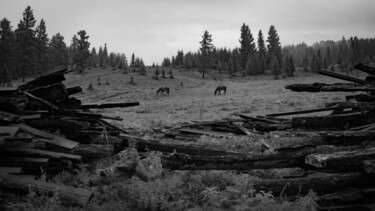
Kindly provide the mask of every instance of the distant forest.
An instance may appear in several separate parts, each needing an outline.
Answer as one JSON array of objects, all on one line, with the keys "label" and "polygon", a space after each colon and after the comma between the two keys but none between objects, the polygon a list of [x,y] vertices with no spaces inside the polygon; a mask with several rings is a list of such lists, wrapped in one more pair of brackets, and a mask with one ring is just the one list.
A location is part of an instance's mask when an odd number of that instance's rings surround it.
[{"label": "distant forest", "polygon": [[[215,70],[220,74],[224,73],[232,75],[240,74],[244,76],[262,74],[273,74],[276,78],[280,75],[291,76],[296,69],[307,71],[314,71],[322,69],[350,71],[355,63],[361,62],[368,64],[375,62],[375,38],[358,39],[357,37],[351,37],[347,40],[344,36],[340,41],[321,41],[310,46],[304,43],[294,45],[280,46],[280,39],[275,26],[271,25],[265,40],[262,30],[258,32],[257,37],[253,36],[248,25],[244,23],[240,29],[239,47],[231,49],[214,46],[214,38],[206,31],[202,37],[201,48],[195,52],[184,53],[183,50],[178,50],[175,56],[163,58],[162,67],[175,67],[198,71]],[[133,53],[129,62],[125,54],[121,53],[108,52],[106,43],[98,49],[94,47],[90,48],[89,37],[85,30],[81,30],[71,38],[70,45],[67,45],[64,37],[59,32],[49,39],[46,28],[46,23],[42,18],[38,24],[29,5],[23,13],[22,18],[14,31],[9,20],[4,17],[0,23],[0,86],[9,85],[12,79],[23,78],[44,74],[51,70],[62,68],[67,68],[69,64],[81,74],[85,68],[98,67],[115,69],[119,68],[127,72],[128,68],[145,74],[146,69],[142,58],[136,57]]]}]

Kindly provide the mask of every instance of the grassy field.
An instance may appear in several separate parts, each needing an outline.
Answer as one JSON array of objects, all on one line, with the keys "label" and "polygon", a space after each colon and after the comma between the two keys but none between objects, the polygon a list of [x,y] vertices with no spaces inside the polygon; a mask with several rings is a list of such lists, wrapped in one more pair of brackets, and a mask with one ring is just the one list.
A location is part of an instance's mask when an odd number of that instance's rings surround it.
[{"label": "grassy field", "polygon": [[[83,75],[72,73],[66,75],[66,87],[80,86],[85,90],[81,93],[74,96],[86,103],[101,102],[109,102],[140,101],[140,106],[128,108],[119,108],[100,110],[103,114],[118,116],[125,120],[112,123],[125,128],[144,129],[156,126],[186,121],[194,121],[221,119],[226,117],[235,112],[245,113],[251,115],[261,115],[278,112],[282,112],[321,107],[327,102],[344,101],[346,93],[333,93],[323,92],[319,93],[293,92],[284,88],[286,84],[301,83],[339,83],[344,81],[312,73],[297,72],[294,77],[274,80],[272,76],[267,75],[247,77],[236,77],[230,78],[224,75],[220,81],[212,74],[208,74],[207,79],[201,80],[201,74],[194,72],[185,72],[174,70],[174,79],[164,78],[155,81],[152,77],[153,71],[149,70],[145,77],[133,72],[126,74],[119,70],[98,69],[89,70]],[[167,86],[171,89],[169,96],[156,96],[157,88]],[[221,84],[227,86],[227,95],[214,95],[215,88]],[[130,77],[134,78],[135,85],[129,84]],[[91,82],[94,90],[86,90]]]}]

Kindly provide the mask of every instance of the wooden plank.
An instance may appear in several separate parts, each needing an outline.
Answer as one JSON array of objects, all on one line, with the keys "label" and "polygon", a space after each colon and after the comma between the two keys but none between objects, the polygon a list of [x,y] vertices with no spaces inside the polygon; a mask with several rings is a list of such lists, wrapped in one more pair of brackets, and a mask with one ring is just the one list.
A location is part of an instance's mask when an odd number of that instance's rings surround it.
[{"label": "wooden plank", "polygon": [[346,92],[365,91],[375,91],[375,86],[366,84],[338,84],[340,83],[334,84],[312,83],[314,84],[296,84],[286,85],[285,88],[297,92]]},{"label": "wooden plank", "polygon": [[29,126],[23,123],[19,123],[21,124],[13,124],[13,126],[18,127],[19,127],[21,132],[29,133],[30,134],[35,136],[44,138],[49,139],[53,139],[54,137],[54,135],[37,129]]},{"label": "wooden plank", "polygon": [[[268,120],[270,119],[262,118],[252,117],[247,115],[236,113],[235,114],[231,114],[233,115],[241,117],[241,118],[253,121],[256,121],[265,123],[276,124],[280,124],[280,121]],[[268,116],[270,116],[269,114]]]},{"label": "wooden plank", "polygon": [[22,153],[22,154],[38,156],[52,158],[63,159],[67,159],[76,161],[80,161],[82,157],[78,155],[74,155],[65,153],[55,152],[43,150],[28,148],[27,149],[23,148],[18,148],[16,149],[2,149],[5,151],[16,153]]},{"label": "wooden plank", "polygon": [[302,110],[297,111],[285,112],[269,114],[266,115],[266,117],[271,117],[284,116],[295,115],[302,114],[313,113],[329,111],[337,110],[341,110],[349,107],[343,106],[333,106],[335,107],[330,107],[318,108]]},{"label": "wooden plank", "polygon": [[30,142],[34,139],[30,137],[5,137],[3,138],[5,142],[9,141],[10,142],[14,141],[29,142]]},{"label": "wooden plank", "polygon": [[334,78],[341,79],[347,81],[356,83],[361,84],[366,84],[367,82],[365,80],[359,79],[352,77],[336,73],[324,70],[319,70],[318,72],[319,74],[329,76]]},{"label": "wooden plank", "polygon": [[22,115],[19,117],[23,120],[40,119],[42,118],[42,115],[40,114],[30,114],[28,115]]},{"label": "wooden plank", "polygon": [[19,127],[7,126],[0,126],[0,136],[5,136],[12,137],[16,136],[20,128]]},{"label": "wooden plank", "polygon": [[50,144],[61,147],[67,149],[71,150],[77,147],[79,144],[78,142],[70,140],[60,136],[56,136],[56,135],[52,138],[54,139],[37,138],[37,139]]},{"label": "wooden plank", "polygon": [[48,86],[49,85],[61,82],[65,80],[64,74],[66,74],[74,70],[69,70],[65,68],[46,75],[41,76],[37,78],[18,87],[18,90],[24,91],[27,90],[34,89],[38,87]]},{"label": "wooden plank", "polygon": [[179,132],[188,133],[197,134],[201,135],[205,135],[219,137],[227,137],[227,138],[235,136],[232,133],[232,135],[228,133],[213,131],[201,130],[190,128],[182,128],[177,130],[181,131]]},{"label": "wooden plank", "polygon": [[71,95],[76,94],[82,92],[82,87],[79,86],[76,86],[72,87],[66,88],[68,95]]},{"label": "wooden plank", "polygon": [[3,173],[10,174],[21,174],[22,172],[22,167],[0,167],[0,175],[1,173],[5,174]]},{"label": "wooden plank", "polygon": [[113,102],[109,103],[96,103],[84,104],[79,107],[79,109],[94,109],[92,108],[99,109],[108,108],[123,107],[121,108],[126,107],[139,106],[139,102],[124,102],[120,103]]},{"label": "wooden plank", "polygon": [[31,187],[34,191],[46,191],[50,194],[55,194],[53,193],[58,192],[60,197],[63,201],[63,202],[67,203],[71,205],[76,205],[85,206],[90,201],[93,196],[93,192],[86,189],[80,188],[69,187],[64,185],[60,185],[49,183],[44,182],[39,180],[34,180],[33,178],[34,176],[31,177],[26,175],[13,175],[2,173],[0,175],[0,186],[7,188],[14,188],[29,191]]}]

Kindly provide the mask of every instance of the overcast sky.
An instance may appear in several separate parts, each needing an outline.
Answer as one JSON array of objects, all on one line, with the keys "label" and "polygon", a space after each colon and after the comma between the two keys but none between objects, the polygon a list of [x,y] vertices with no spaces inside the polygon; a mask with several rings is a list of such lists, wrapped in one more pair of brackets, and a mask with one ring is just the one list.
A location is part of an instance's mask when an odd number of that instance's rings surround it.
[{"label": "overcast sky", "polygon": [[22,13],[28,5],[32,8],[38,25],[41,18],[45,20],[48,34],[50,38],[58,32],[64,36],[66,44],[70,45],[72,36],[80,30],[86,30],[91,46],[97,49],[107,43],[108,51],[113,52],[125,53],[129,60],[134,51],[135,56],[143,59],[146,65],[154,64],[161,64],[162,59],[176,54],[178,50],[191,51],[196,52],[199,48],[199,42],[205,30],[209,31],[212,35],[214,46],[219,47],[235,48],[239,46],[240,28],[243,23],[247,24],[256,40],[260,29],[267,40],[269,26],[274,25],[279,35],[282,45],[305,42],[309,45],[321,40],[339,40],[344,36],[348,38],[353,35],[362,38],[375,38],[375,0],[106,0],[0,0],[0,18],[7,18],[15,30],[22,17]]}]

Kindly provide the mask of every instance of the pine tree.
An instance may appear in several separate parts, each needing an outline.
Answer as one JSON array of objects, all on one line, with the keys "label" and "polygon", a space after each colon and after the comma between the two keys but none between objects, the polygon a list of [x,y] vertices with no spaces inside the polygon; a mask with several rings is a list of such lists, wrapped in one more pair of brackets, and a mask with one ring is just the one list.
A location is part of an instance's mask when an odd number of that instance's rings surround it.
[{"label": "pine tree", "polygon": [[318,49],[315,62],[314,69],[312,70],[318,71],[322,69],[323,67],[323,61],[320,49]]},{"label": "pine tree", "polygon": [[202,37],[202,41],[200,42],[201,46],[200,50],[201,54],[201,58],[202,64],[201,63],[202,73],[202,77],[204,80],[205,72],[205,68],[209,67],[211,63],[211,57],[212,51],[214,47],[212,43],[212,35],[207,31],[205,31],[203,36]]},{"label": "pine tree", "polygon": [[282,67],[283,73],[287,75],[287,76],[291,76],[291,66],[290,59],[288,55],[286,55],[283,60]]},{"label": "pine tree", "polygon": [[90,70],[92,66],[95,67],[96,65],[97,56],[96,49],[94,46],[91,51],[88,63],[88,67]]},{"label": "pine tree", "polygon": [[103,49],[103,55],[102,53],[103,60],[103,64],[102,65],[104,66],[101,66],[105,69],[106,69],[108,57],[108,52],[106,42]]},{"label": "pine tree", "polygon": [[49,51],[51,63],[53,67],[53,68],[58,67],[67,67],[68,63],[68,54],[66,44],[64,41],[64,37],[58,33],[56,35],[52,36],[52,37],[49,44]]},{"label": "pine tree", "polygon": [[274,79],[278,79],[278,75],[279,76],[281,72],[280,69],[279,62],[276,56],[274,56],[273,58],[272,56],[271,63],[270,63],[272,75],[274,75]]},{"label": "pine tree", "polygon": [[260,69],[259,73],[262,74],[264,74],[266,69],[266,61],[267,51],[264,40],[263,35],[261,29],[258,34],[258,42],[257,40],[258,46],[258,53]]},{"label": "pine tree", "polygon": [[100,67],[103,67],[104,60],[103,57],[103,49],[100,45],[98,52],[98,62]]},{"label": "pine tree", "polygon": [[133,52],[132,54],[130,67],[134,69],[132,70],[135,71],[135,56]]},{"label": "pine tree", "polygon": [[29,5],[25,10],[23,14],[23,18],[18,25],[18,27],[15,32],[17,45],[17,55],[18,71],[20,74],[24,83],[25,77],[34,73],[36,68],[35,60],[36,56],[35,32],[34,28],[36,21],[33,14],[33,11]]},{"label": "pine tree", "polygon": [[290,56],[290,75],[288,76],[294,76],[294,72],[296,71],[294,62],[293,57],[294,56]]},{"label": "pine tree", "polygon": [[37,25],[36,31],[36,35],[37,59],[37,63],[38,73],[45,73],[47,72],[49,68],[48,49],[49,40],[48,36],[46,32],[46,27],[45,22],[42,18],[38,27]]},{"label": "pine tree", "polygon": [[[0,23],[0,68],[2,68],[4,73],[3,74],[5,79],[5,73],[7,73],[7,76],[10,80],[10,77],[14,77],[15,76],[12,70],[15,65],[15,52],[16,48],[15,43],[14,34],[11,28],[10,21],[5,18],[3,18]],[[13,75],[10,74],[13,73]]]},{"label": "pine tree", "polygon": [[77,47],[74,53],[74,58],[73,56],[74,63],[78,66],[76,67],[78,72],[78,73],[82,74],[84,70],[86,62],[90,55],[89,50],[90,43],[88,41],[89,36],[86,35],[86,31],[84,30],[82,30],[77,33],[79,36],[78,42],[77,43]]},{"label": "pine tree", "polygon": [[241,36],[239,41],[240,43],[240,49],[239,49],[241,56],[241,64],[242,70],[245,70],[246,64],[249,59],[255,52],[255,48],[254,39],[250,30],[248,26],[244,22],[241,28]]},{"label": "pine tree", "polygon": [[272,25],[271,25],[268,33],[268,37],[267,42],[268,42],[267,46],[268,50],[268,64],[272,64],[270,62],[274,56],[275,57],[276,57],[279,67],[281,66],[282,60],[281,48],[280,41],[278,34],[274,26]]}]

